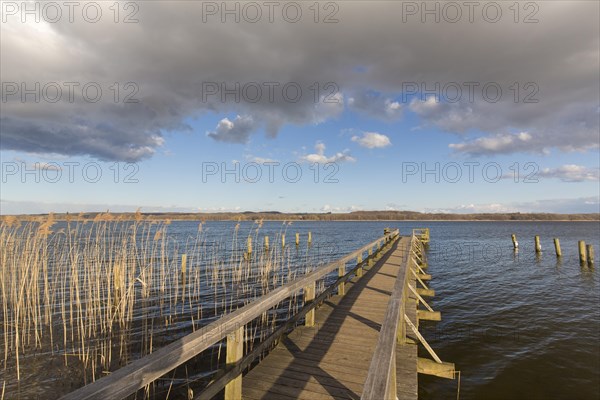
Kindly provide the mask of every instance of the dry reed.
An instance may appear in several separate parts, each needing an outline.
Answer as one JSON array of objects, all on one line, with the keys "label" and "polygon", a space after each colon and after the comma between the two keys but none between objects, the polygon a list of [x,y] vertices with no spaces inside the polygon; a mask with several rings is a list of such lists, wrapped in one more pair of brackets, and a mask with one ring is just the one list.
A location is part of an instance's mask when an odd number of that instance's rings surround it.
[{"label": "dry reed", "polygon": [[[61,357],[65,367],[78,368],[82,380],[78,385],[87,383],[137,358],[153,352],[157,348],[208,323],[295,278],[298,270],[293,267],[293,257],[309,264],[309,254],[295,255],[289,247],[273,246],[269,250],[257,245],[251,253],[245,251],[248,237],[258,244],[263,223],[258,221],[242,233],[241,221],[236,225],[231,239],[215,240],[201,222],[194,235],[183,238],[170,235],[168,229],[170,222],[146,221],[138,211],[132,221],[120,220],[107,212],[99,215],[92,221],[72,220],[57,224],[52,214],[43,220],[22,222],[15,218],[5,217],[0,225],[0,292],[2,325],[0,333],[4,354],[1,361],[0,377],[3,381],[2,392],[15,390],[23,375],[36,361],[36,356]],[[278,322],[288,318],[299,309],[301,301],[294,296],[246,326],[245,333],[250,350],[255,340],[261,340],[276,328]],[[279,243],[289,224],[284,222],[274,243]],[[181,270],[181,254],[187,254],[187,269]],[[220,344],[213,349],[218,360]]]}]

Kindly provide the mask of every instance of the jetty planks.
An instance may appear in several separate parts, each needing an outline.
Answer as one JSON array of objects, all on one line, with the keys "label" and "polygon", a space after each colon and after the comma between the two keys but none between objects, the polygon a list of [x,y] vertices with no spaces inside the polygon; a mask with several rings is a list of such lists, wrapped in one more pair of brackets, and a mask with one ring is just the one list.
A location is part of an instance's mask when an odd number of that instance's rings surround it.
[{"label": "jetty planks", "polygon": [[[242,394],[244,399],[360,399],[394,284],[398,275],[404,275],[407,267],[407,254],[410,243],[410,237],[402,237],[390,252],[358,278],[347,284],[345,296],[332,296],[315,312],[315,323],[313,327],[299,326],[280,342],[277,347],[243,378]],[[396,344],[396,375],[398,399],[417,399],[417,344]],[[411,294],[406,305],[406,313],[414,325],[418,324],[416,298]],[[414,276],[409,274],[409,283],[414,286]],[[407,331],[408,338],[417,340]]]}]

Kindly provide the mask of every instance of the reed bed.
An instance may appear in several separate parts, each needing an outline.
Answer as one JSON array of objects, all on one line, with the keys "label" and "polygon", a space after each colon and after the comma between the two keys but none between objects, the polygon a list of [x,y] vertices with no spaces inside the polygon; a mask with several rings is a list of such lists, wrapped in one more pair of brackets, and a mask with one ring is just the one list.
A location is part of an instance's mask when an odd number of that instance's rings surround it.
[{"label": "reed bed", "polygon": [[[269,250],[262,247],[261,222],[238,223],[232,231],[223,234],[220,240],[206,234],[205,224],[200,223],[196,233],[183,239],[169,234],[170,221],[147,221],[138,213],[133,221],[118,220],[106,212],[92,220],[75,220],[57,223],[51,215],[44,220],[24,222],[6,216],[0,225],[0,314],[2,325],[0,332],[2,351],[0,374],[2,396],[16,394],[26,386],[31,390],[37,386],[43,395],[50,383],[63,379],[49,371],[39,372],[51,361],[56,374],[68,373],[73,382],[56,390],[58,395],[90,382],[176,339],[201,327],[304,273],[316,264],[308,249],[303,255],[279,244],[290,223],[283,223]],[[271,333],[279,322],[288,318],[301,307],[301,299],[293,297],[263,315],[245,328],[249,345]],[[221,345],[216,345],[211,354],[208,372],[215,371],[221,361]],[[255,244],[252,253],[246,251],[249,236]],[[184,380],[200,379],[202,374],[190,379],[187,369]],[[168,384],[167,398],[173,383],[172,379]],[[38,385],[40,379],[46,379],[43,385]],[[153,391],[148,387],[146,397]]]}]

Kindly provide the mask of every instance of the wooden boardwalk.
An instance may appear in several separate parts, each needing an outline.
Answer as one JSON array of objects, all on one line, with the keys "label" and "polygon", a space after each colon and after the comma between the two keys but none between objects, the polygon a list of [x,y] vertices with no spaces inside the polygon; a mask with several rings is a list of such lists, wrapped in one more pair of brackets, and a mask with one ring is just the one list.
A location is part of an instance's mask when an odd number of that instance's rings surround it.
[{"label": "wooden boardwalk", "polygon": [[[259,399],[316,399],[417,400],[418,385],[417,374],[422,373],[450,379],[455,377],[454,365],[441,360],[418,331],[418,319],[441,320],[441,315],[430,307],[422,296],[433,296],[434,292],[423,281],[431,278],[424,270],[427,266],[424,243],[429,242],[429,229],[413,229],[412,236],[400,236],[398,230],[385,229],[384,236],[339,259],[321,266],[209,324],[65,396],[62,400],[118,400],[134,394],[211,347],[226,340],[226,365],[204,389],[189,396],[199,400],[208,400],[223,393],[226,400]],[[304,296],[304,306],[269,336],[249,350],[244,341],[247,325],[291,296]],[[339,278],[317,294],[317,282],[337,271]],[[417,357],[417,346],[420,342],[434,359]],[[246,374],[242,376],[263,354],[268,354]],[[428,310],[417,310],[420,303]],[[297,326],[304,317],[304,326]]]},{"label": "wooden boardwalk", "polygon": [[[388,304],[397,276],[406,274],[410,237],[402,237],[387,255],[381,259],[360,278],[355,278],[348,285],[346,296],[332,296],[316,312],[314,327],[299,326],[280,342],[276,348],[244,377],[242,390],[244,399],[357,399],[361,397]],[[396,345],[396,368],[398,399],[417,399],[417,344]],[[409,296],[406,306],[406,314],[414,325],[418,327],[416,298]],[[415,277],[409,273],[408,283],[415,287]],[[406,332],[409,339],[412,332]]]}]

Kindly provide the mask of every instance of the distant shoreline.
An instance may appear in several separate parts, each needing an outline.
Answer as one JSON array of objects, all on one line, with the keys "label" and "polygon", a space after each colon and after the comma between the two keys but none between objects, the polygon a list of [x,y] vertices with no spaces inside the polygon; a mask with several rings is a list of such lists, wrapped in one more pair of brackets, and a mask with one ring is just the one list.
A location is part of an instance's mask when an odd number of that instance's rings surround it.
[{"label": "distant shoreline", "polygon": [[[542,213],[504,213],[456,214],[434,213],[422,213],[410,211],[359,211],[347,213],[284,213],[269,211],[268,212],[178,213],[116,213],[88,212],[75,214],[61,213],[52,214],[55,221],[64,221],[68,219],[74,221],[81,220],[140,220],[159,221],[163,220],[180,221],[254,221],[258,220],[274,222],[293,221],[305,222],[318,221],[376,222],[387,221],[403,222],[407,221],[432,222],[586,222],[600,222],[600,213],[570,214]],[[48,219],[49,214],[24,214],[20,215],[0,215],[2,221],[8,218],[24,221],[36,221]]]}]

